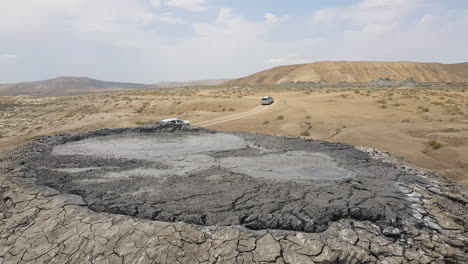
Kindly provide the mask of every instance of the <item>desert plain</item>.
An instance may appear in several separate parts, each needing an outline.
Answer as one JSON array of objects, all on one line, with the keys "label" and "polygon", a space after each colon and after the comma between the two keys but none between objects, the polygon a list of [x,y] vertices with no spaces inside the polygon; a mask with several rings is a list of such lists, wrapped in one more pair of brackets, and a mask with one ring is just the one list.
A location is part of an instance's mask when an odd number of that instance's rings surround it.
[{"label": "desert plain", "polygon": [[[227,85],[132,91],[75,96],[45,97],[18,96],[14,97],[0,97],[0,151],[4,153],[41,136],[109,128],[129,127],[150,124],[166,118],[175,117],[191,121],[192,125],[223,131],[241,131],[265,134],[309,138],[375,148],[392,154],[420,167],[434,171],[451,180],[468,186],[468,90],[464,85],[444,84],[423,86],[361,87],[344,85],[251,85],[234,84]],[[261,96],[272,96],[275,100],[274,105],[260,106]]]}]

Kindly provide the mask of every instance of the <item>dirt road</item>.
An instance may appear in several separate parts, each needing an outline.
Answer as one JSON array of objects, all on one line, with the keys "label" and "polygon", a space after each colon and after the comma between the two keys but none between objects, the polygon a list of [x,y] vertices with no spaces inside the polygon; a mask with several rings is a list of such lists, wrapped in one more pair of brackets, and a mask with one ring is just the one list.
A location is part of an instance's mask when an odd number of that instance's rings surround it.
[{"label": "dirt road", "polygon": [[226,122],[244,118],[267,110],[271,110],[277,106],[278,106],[281,101],[277,100],[274,104],[270,105],[261,105],[255,108],[245,112],[227,116],[214,119],[205,121],[196,124],[194,125],[206,127]]}]

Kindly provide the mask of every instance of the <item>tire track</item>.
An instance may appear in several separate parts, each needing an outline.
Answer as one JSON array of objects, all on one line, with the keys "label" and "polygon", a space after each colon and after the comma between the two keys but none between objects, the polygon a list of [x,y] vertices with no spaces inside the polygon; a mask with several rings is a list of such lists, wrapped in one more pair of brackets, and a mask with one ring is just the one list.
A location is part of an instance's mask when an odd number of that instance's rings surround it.
[{"label": "tire track", "polygon": [[274,108],[281,101],[277,100],[274,104],[268,106],[262,105],[261,105],[255,108],[245,112],[232,115],[218,118],[201,122],[194,125],[201,126],[211,126],[217,124],[240,119],[265,111],[265,110]]}]

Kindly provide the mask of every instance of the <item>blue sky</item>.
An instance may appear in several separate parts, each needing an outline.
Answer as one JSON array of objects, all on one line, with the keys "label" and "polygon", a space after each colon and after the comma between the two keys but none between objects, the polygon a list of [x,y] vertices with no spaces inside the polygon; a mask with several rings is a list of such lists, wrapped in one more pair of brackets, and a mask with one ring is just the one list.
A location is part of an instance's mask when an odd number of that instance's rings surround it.
[{"label": "blue sky", "polygon": [[7,83],[45,79],[61,76],[87,76],[103,80],[150,83],[161,81],[240,77],[268,68],[280,65],[329,60],[421,61],[451,63],[468,61],[468,0],[298,0],[294,1],[274,0],[44,0],[0,0],[0,83]]}]

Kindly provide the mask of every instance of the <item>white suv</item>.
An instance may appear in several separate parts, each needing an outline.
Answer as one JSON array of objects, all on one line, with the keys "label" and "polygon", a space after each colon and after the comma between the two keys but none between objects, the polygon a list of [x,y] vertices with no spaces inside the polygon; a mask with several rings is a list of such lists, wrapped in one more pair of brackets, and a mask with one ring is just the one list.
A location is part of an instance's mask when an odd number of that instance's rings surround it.
[{"label": "white suv", "polygon": [[270,105],[274,103],[274,101],[272,97],[270,96],[264,96],[266,97],[262,97],[261,101],[261,105]]},{"label": "white suv", "polygon": [[160,121],[160,122],[168,124],[180,124],[191,125],[191,123],[187,120],[183,120],[175,118],[168,118],[170,119],[165,119]]}]

